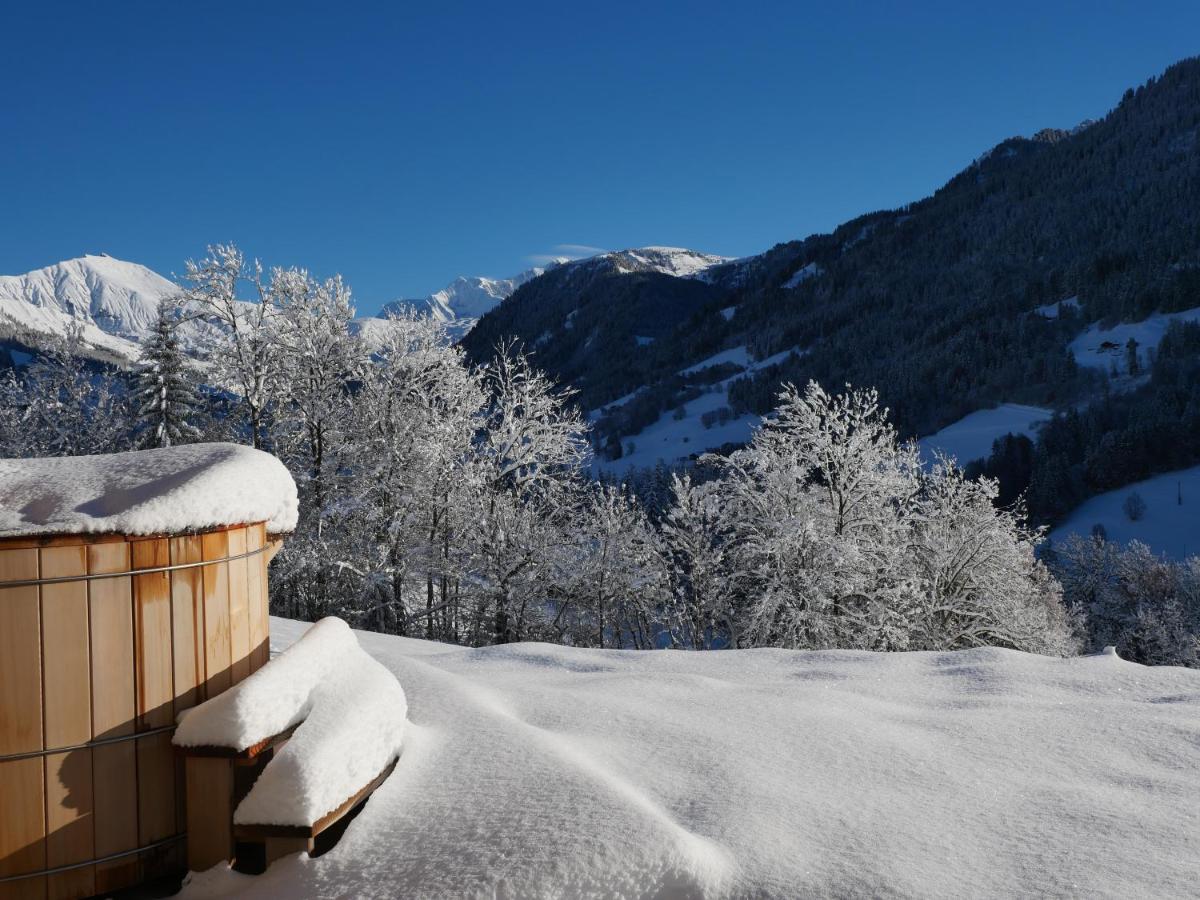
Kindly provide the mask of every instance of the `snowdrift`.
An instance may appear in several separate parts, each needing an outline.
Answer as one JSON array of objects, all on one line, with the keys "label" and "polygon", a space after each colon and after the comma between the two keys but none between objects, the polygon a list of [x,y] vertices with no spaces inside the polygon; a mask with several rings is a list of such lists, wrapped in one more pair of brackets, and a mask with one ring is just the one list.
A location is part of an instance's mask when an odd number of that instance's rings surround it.
[{"label": "snowdrift", "polygon": [[[334,850],[318,859],[291,856],[256,878],[217,869],[194,877],[184,897],[747,897],[846,896],[995,897],[1016,895],[1196,896],[1200,870],[1200,671],[1139,666],[1109,655],[1063,660],[994,649],[944,653],[887,654],[761,650],[699,653],[594,651],[530,644],[473,650],[363,633],[361,645],[398,677],[408,698],[410,724],[399,764]],[[271,637],[285,646],[308,626],[275,619]]]},{"label": "snowdrift", "polygon": [[300,725],[255,782],[234,813],[234,824],[309,826],[347,800],[388,766],[399,754],[405,726],[406,696],[394,677],[385,667],[362,651],[349,627],[337,618],[326,618],[315,624],[286,651],[233,688],[183,713],[172,742],[180,748],[218,747],[241,751]]}]

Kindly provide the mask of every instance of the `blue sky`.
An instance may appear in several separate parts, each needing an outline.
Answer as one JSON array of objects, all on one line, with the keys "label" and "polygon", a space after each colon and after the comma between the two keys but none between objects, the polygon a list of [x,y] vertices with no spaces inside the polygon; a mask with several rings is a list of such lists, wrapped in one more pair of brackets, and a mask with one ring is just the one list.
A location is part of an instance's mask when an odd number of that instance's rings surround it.
[{"label": "blue sky", "polygon": [[510,275],[546,255],[652,244],[678,245],[737,257],[835,226],[853,215],[924,197],[984,150],[1007,137],[1102,115],[1130,87],[1200,49],[1200,3],[1031,3],[539,4],[172,3],[5,3],[0,13],[5,49],[0,61],[0,273],[17,273],[87,252],[106,252],[172,274],[214,242],[232,240],[270,264],[304,265],[318,274],[344,273],[365,312],[395,297],[424,295],[459,274]]}]

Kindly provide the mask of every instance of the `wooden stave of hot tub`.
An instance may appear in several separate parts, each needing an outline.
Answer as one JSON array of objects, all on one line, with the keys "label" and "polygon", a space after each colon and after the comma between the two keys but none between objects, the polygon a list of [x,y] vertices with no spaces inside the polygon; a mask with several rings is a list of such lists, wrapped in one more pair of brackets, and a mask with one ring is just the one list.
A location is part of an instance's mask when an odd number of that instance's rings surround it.
[{"label": "wooden stave of hot tub", "polygon": [[[0,797],[0,898],[81,898],[183,870],[185,857],[182,769],[169,744],[176,714],[244,679],[269,659],[267,564],[277,546],[260,522],[174,536],[72,535],[0,539]],[[11,582],[115,573],[113,577],[14,587]],[[60,871],[28,878],[10,878],[48,869]]]}]

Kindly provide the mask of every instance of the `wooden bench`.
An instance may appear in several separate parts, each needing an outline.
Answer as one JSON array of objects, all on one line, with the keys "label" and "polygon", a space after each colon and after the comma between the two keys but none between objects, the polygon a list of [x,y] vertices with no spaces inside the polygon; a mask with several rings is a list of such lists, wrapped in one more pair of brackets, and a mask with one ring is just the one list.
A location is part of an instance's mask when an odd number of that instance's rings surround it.
[{"label": "wooden bench", "polygon": [[273,825],[269,824],[236,824],[233,831],[236,841],[251,843],[262,843],[264,847],[265,864],[269,866],[274,861],[289,854],[303,852],[313,853],[316,845],[316,839],[341,822],[362,805],[369,796],[390,776],[396,765],[397,760],[393,760],[384,770],[335,809],[323,816],[310,826]]},{"label": "wooden bench", "polygon": [[203,871],[221,862],[229,863],[243,871],[259,871],[281,857],[302,851],[312,853],[318,837],[354,814],[395,769],[395,759],[380,773],[337,807],[310,826],[266,824],[234,824],[234,813],[257,779],[299,725],[241,751],[212,746],[176,748],[176,753],[185,758],[188,855],[188,868],[192,871]]},{"label": "wooden bench", "polygon": [[407,701],[395,675],[365,653],[344,621],[328,618],[315,623],[285,651],[241,683],[182,714],[172,742],[185,762],[186,807],[189,870],[202,872],[224,861],[247,873],[259,872],[279,857],[304,850],[317,856],[336,842],[359,808],[392,772],[398,758],[406,719]]}]

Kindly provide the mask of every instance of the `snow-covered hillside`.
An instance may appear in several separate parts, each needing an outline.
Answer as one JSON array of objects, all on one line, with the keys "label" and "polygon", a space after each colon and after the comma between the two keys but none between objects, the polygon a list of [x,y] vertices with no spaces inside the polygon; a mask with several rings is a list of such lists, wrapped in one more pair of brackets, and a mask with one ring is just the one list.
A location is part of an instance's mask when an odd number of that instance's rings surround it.
[{"label": "snow-covered hillside", "polygon": [[[746,347],[740,346],[722,351],[680,371],[680,375],[696,375],[711,367],[730,365],[737,367],[737,372],[716,383],[706,386],[700,396],[681,405],[682,414],[676,409],[665,412],[655,421],[636,434],[622,439],[624,454],[617,461],[595,456],[592,467],[597,471],[620,474],[635,468],[652,468],[660,461],[674,465],[694,454],[699,454],[730,444],[739,444],[748,442],[761,417],[753,414],[731,415],[705,425],[704,416],[713,417],[729,406],[728,392],[730,386],[737,378],[782,362],[796,350],[785,351],[756,362],[752,360]],[[592,420],[634,398],[636,392],[591,413]]]},{"label": "snow-covered hillside", "polygon": [[[218,868],[194,877],[183,897],[838,897],[1194,897],[1200,878],[1196,820],[1200,791],[1200,672],[1179,668],[1147,668],[1107,655],[1065,660],[994,649],[941,653],[808,652],[775,650],[618,652],[520,644],[473,650],[389,636],[360,634],[362,646],[396,674],[408,699],[410,724],[398,766],[331,852],[316,859],[294,855],[254,878]],[[285,647],[308,626],[274,618],[271,642]]]},{"label": "snow-covered hillside", "polygon": [[918,442],[923,460],[933,462],[935,450],[955,458],[960,465],[990,456],[994,440],[1010,433],[1035,437],[1039,426],[1053,416],[1052,411],[1037,407],[1007,403],[992,409],[976,411]]},{"label": "snow-covered hillside", "polygon": [[1132,337],[1137,343],[1139,363],[1143,368],[1147,366],[1150,354],[1155,350],[1172,321],[1191,322],[1200,322],[1200,307],[1172,313],[1156,313],[1137,323],[1121,323],[1105,329],[1098,323],[1092,324],[1069,344],[1068,348],[1078,365],[1109,371],[1115,369],[1120,376],[1128,376],[1127,355],[1127,344]]},{"label": "snow-covered hillside", "polygon": [[[1076,508],[1051,534],[1052,541],[1060,542],[1072,534],[1090,535],[1095,524],[1103,525],[1108,540],[1126,543],[1134,539],[1145,543],[1154,551],[1176,559],[1200,555],[1200,466],[1161,475],[1092,497]],[[1122,508],[1131,493],[1139,493],[1147,507],[1141,519],[1132,522]]]},{"label": "snow-covered hillside", "polygon": [[[0,276],[0,341],[7,339],[29,346],[41,346],[49,339],[65,336],[73,322],[82,327],[85,342],[101,358],[123,363],[138,360],[141,342],[151,331],[159,300],[181,293],[181,287],[142,265],[104,256],[89,255],[16,276]],[[508,279],[460,278],[421,301],[397,301],[388,305],[375,317],[356,318],[353,328],[370,344],[382,340],[389,310],[403,306],[413,307],[445,322],[452,336],[461,336],[484,314],[520,286],[546,270],[536,267]],[[193,321],[182,324],[179,334],[184,348],[194,352],[200,347],[202,332],[213,326]]]},{"label": "snow-covered hillside", "polygon": [[180,293],[179,287],[146,267],[105,256],[88,255],[15,276],[0,276],[0,337],[38,343],[49,337],[64,336],[72,322],[82,326],[85,341],[95,349],[123,360],[136,359],[139,353],[138,343],[150,332],[159,300]]},{"label": "snow-covered hillside", "polygon": [[611,259],[620,271],[655,271],[678,277],[696,277],[715,265],[728,262],[728,258],[682,248],[654,246],[612,252],[601,256]]}]

